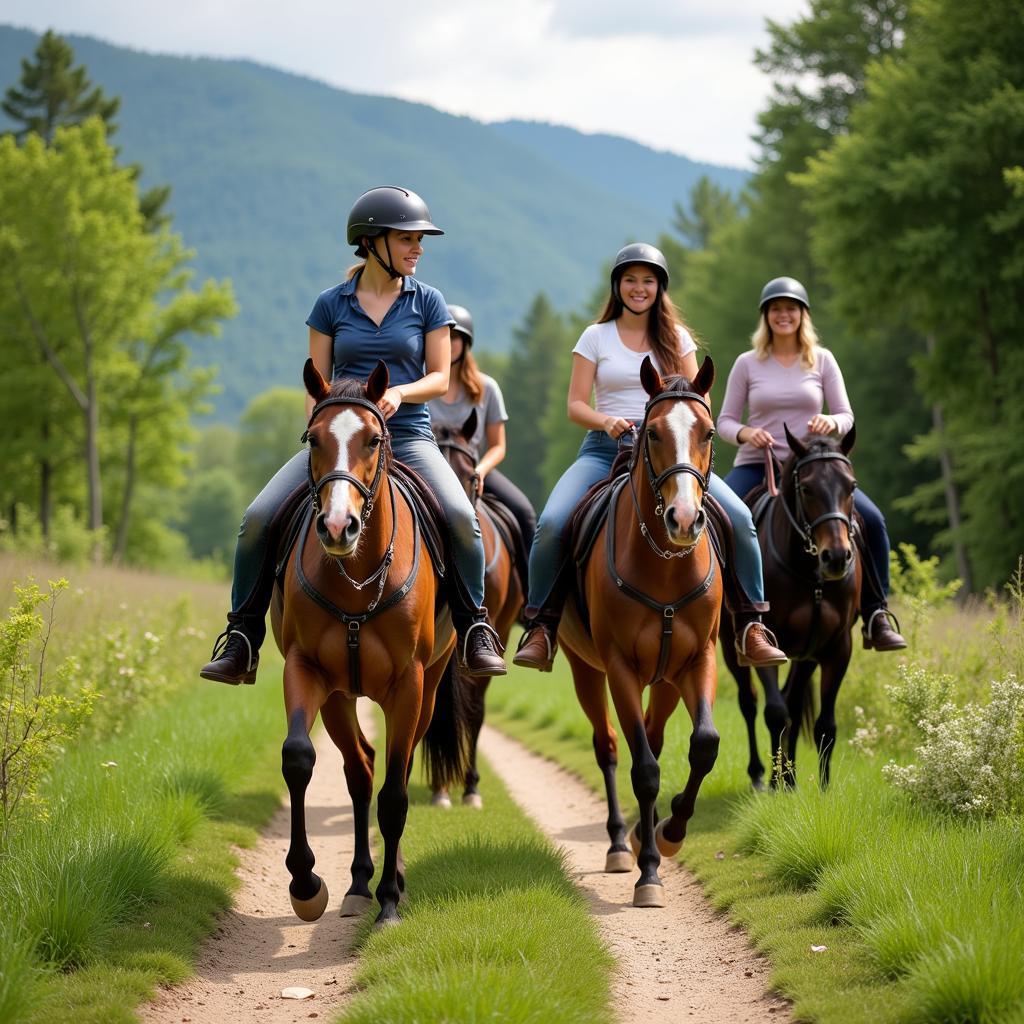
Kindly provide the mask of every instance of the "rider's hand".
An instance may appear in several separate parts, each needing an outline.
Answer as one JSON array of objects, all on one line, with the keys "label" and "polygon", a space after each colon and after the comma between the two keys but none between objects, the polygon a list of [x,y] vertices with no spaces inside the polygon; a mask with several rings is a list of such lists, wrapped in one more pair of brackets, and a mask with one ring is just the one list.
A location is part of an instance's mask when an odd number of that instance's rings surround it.
[{"label": "rider's hand", "polygon": [[608,416],[605,420],[603,429],[610,437],[617,440],[620,436],[631,428],[632,422],[620,417]]},{"label": "rider's hand", "polygon": [[482,491],[486,476],[489,470],[480,464],[476,466],[474,471],[478,479],[478,485],[480,490]]},{"label": "rider's hand", "polygon": [[396,386],[387,390],[378,402],[378,406],[386,420],[392,417],[401,405],[403,400],[402,394]]},{"label": "rider's hand", "polygon": [[747,427],[743,428],[747,431],[747,437],[743,438],[741,443],[749,444],[756,448],[763,449],[774,445],[775,441],[771,434],[766,430],[762,428]]},{"label": "rider's hand", "polygon": [[817,414],[808,421],[808,426],[809,432],[813,434],[826,435],[832,433],[836,430],[836,424],[833,417],[823,414]]}]

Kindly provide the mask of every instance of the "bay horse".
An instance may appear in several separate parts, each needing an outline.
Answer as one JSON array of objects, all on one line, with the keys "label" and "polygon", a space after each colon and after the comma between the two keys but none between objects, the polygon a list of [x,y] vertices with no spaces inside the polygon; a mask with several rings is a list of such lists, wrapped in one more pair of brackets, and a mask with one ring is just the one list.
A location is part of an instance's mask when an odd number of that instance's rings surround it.
[{"label": "bay horse", "polygon": [[[782,466],[777,495],[773,495],[775,470],[773,457],[766,455],[768,485],[755,488],[744,498],[753,509],[763,558],[765,595],[771,607],[766,620],[791,661],[785,687],[780,693],[777,667],[757,669],[765,694],[764,718],[770,734],[772,755],[771,786],[794,786],[798,724],[802,722],[816,744],[821,786],[829,785],[830,763],[836,736],[835,705],[852,654],[852,630],[858,613],[862,566],[857,556],[853,497],[856,481],[849,456],[856,439],[855,426],[840,439],[817,435],[797,440],[786,427],[785,433],[791,454]],[[737,664],[731,625],[727,616],[721,633],[724,659],[738,686],[739,705],[748,729],[749,752],[748,773],[755,789],[763,788],[764,767],[758,754],[755,733],[757,703],[749,668]],[[820,711],[814,720],[812,677],[820,665]]]},{"label": "bay horse", "polygon": [[[567,600],[558,635],[570,665],[579,702],[592,725],[595,756],[604,778],[609,812],[607,826],[611,844],[606,857],[605,871],[631,871],[633,862],[616,791],[617,737],[608,713],[606,683],[633,760],[631,779],[640,812],[639,824],[631,833],[640,873],[634,889],[634,907],[665,907],[664,891],[657,872],[661,857],[674,855],[682,845],[700,785],[715,763],[720,739],[711,717],[717,686],[716,650],[722,595],[721,576],[708,532],[704,501],[713,464],[714,426],[707,397],[714,379],[714,363],[706,357],[695,379],[661,377],[648,356],[641,366],[641,380],[649,399],[631,456],[628,478],[614,486],[608,511],[576,586],[576,600]],[[672,797],[670,817],[655,823],[665,721],[681,697],[693,722],[689,751],[690,772],[684,790]],[[652,688],[647,715],[642,708],[643,691]]]},{"label": "bay horse", "polygon": [[[478,516],[486,558],[485,583],[485,605],[488,610],[488,620],[496,632],[503,646],[507,646],[510,631],[522,607],[524,596],[519,577],[515,570],[515,555],[505,526],[498,523],[496,514],[482,498],[481,481],[476,471],[479,455],[472,442],[478,423],[477,411],[473,409],[460,428],[436,426],[433,431],[439,447],[463,486]],[[477,747],[485,713],[485,696],[491,677],[464,677],[469,733],[468,767],[464,779],[463,805],[482,808],[483,802],[478,787],[480,777],[477,768]],[[433,804],[449,808],[452,803],[442,780],[432,778]]]},{"label": "bay horse", "polygon": [[[344,760],[344,771],[353,805],[355,844],[350,885],[341,907],[342,916],[360,916],[372,903],[369,885],[374,869],[369,846],[369,815],[372,796],[374,749],[357,724],[355,697],[365,694],[382,708],[386,724],[386,776],[378,795],[378,824],[385,854],[376,896],[380,906],[376,924],[396,923],[404,878],[399,845],[407,817],[409,776],[414,745],[426,736],[424,751],[435,772],[444,779],[460,778],[465,770],[465,721],[460,712],[457,675],[450,667],[456,639],[447,609],[439,616],[439,587],[422,534],[406,493],[393,478],[388,430],[377,404],[390,384],[387,367],[380,361],[366,382],[340,379],[330,386],[309,359],[303,373],[306,390],[315,402],[304,437],[310,446],[308,509],[272,604],[272,629],[284,659],[284,694],[288,731],[282,750],[282,769],[291,799],[291,837],[285,863],[291,875],[289,890],[294,913],[307,922],[320,918],[328,903],[327,885],[313,870],[315,859],[306,837],[304,799],[316,757],[309,733],[318,713]],[[448,727],[429,730],[437,698],[437,715]]]}]

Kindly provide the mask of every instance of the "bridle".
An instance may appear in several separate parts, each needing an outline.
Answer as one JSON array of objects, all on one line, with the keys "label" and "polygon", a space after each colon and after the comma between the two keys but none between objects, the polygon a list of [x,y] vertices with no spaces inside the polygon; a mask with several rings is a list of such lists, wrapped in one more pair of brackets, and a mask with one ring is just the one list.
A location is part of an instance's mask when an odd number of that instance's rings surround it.
[{"label": "bridle", "polygon": [[804,550],[808,555],[817,556],[820,552],[813,536],[814,530],[822,523],[833,520],[837,520],[845,524],[851,541],[856,538],[856,523],[844,513],[838,510],[827,512],[809,522],[801,495],[800,470],[814,462],[830,460],[840,461],[852,470],[852,463],[845,454],[835,451],[813,451],[797,459],[793,468],[793,473],[796,516],[790,509],[783,494],[781,503],[787,517],[794,530],[804,543]]},{"label": "bridle", "polygon": [[688,400],[698,402],[711,417],[710,405],[702,395],[691,391],[666,391],[651,397],[645,408],[644,419],[640,429],[643,435],[642,443],[637,444],[637,430],[635,426],[631,428],[633,436],[633,454],[630,460],[630,491],[641,532],[654,552],[664,559],[688,557],[696,548],[696,543],[682,550],[676,551],[662,550],[654,540],[642,514],[632,472],[636,465],[637,459],[642,457],[650,485],[656,500],[655,515],[660,517],[664,512],[664,501],[661,490],[668,479],[679,474],[690,474],[696,478],[701,488],[701,496],[698,513],[700,524],[698,539],[707,524],[707,515],[704,506],[714,465],[714,450],[713,445],[708,471],[704,472],[691,463],[676,463],[656,475],[650,455],[647,425],[652,408],[660,402],[670,400]]}]

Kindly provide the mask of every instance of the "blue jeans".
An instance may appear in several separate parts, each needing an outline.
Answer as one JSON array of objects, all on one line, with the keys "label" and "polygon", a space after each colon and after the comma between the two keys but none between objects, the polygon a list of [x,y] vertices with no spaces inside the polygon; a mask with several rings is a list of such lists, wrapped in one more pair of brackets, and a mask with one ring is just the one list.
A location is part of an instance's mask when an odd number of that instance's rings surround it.
[{"label": "blue jeans", "polygon": [[[865,542],[883,594],[889,594],[889,559],[890,543],[884,517],[880,509],[864,491],[857,489],[854,493],[854,506],[864,522],[865,530]],[[745,495],[754,487],[764,482],[765,474],[763,461],[734,466],[724,480],[738,495]],[[875,588],[865,584],[862,588],[861,607],[862,616],[868,616],[884,602],[874,592]]]},{"label": "blue jeans", "polygon": [[[550,594],[563,558],[563,532],[575,508],[590,486],[607,477],[619,445],[604,432],[591,431],[585,436],[576,461],[566,471],[555,486],[540,516],[530,555],[530,591],[525,614],[532,617],[542,607]],[[758,603],[764,601],[761,554],[749,509],[726,485],[725,481],[713,473],[709,491],[725,509],[732,523],[736,544],[737,575],[749,599]]]},{"label": "blue jeans", "polygon": [[[257,647],[265,634],[264,622],[272,590],[266,582],[274,552],[269,550],[269,526],[274,515],[291,492],[307,480],[308,451],[300,450],[280,469],[254,500],[243,516],[236,544],[231,602],[232,614],[236,619],[244,618],[244,630]],[[471,601],[478,607],[483,606],[485,558],[479,525],[475,512],[462,486],[433,439],[414,434],[397,432],[392,435],[391,442],[394,455],[422,476],[441,504],[450,536],[455,565]]]}]

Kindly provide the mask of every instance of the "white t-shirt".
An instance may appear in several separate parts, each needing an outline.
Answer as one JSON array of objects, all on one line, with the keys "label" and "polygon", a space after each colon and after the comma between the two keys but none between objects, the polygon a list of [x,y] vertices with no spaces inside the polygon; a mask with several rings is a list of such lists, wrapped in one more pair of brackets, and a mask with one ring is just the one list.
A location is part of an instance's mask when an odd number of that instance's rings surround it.
[{"label": "white t-shirt", "polygon": [[[640,369],[645,357],[649,355],[660,372],[655,355],[650,351],[636,352],[626,347],[620,338],[615,321],[590,324],[582,333],[573,351],[595,364],[595,408],[600,414],[619,417],[639,423],[649,397],[644,389],[640,379]],[[697,347],[689,332],[680,326],[679,331],[680,354],[684,356],[695,351]]]}]

